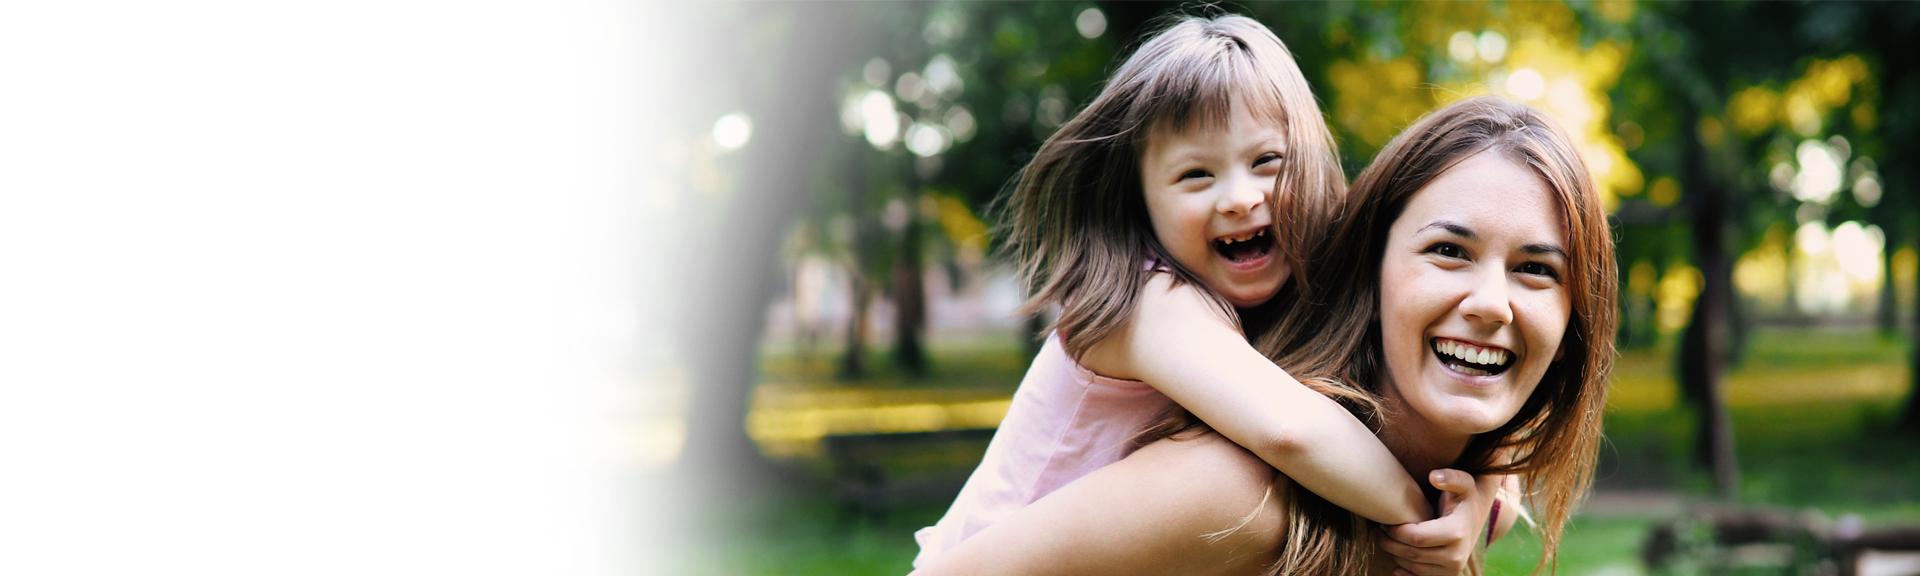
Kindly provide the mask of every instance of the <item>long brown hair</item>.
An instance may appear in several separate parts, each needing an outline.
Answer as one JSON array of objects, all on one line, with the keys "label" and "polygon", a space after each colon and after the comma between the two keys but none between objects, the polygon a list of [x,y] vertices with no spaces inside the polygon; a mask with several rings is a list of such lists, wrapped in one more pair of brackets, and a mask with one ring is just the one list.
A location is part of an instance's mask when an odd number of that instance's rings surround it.
[{"label": "long brown hair", "polygon": [[[1552,563],[1573,507],[1590,486],[1601,433],[1605,395],[1615,353],[1617,273],[1610,226],[1586,166],[1561,128],[1536,109],[1495,97],[1475,97],[1426,115],[1391,141],[1353,183],[1345,213],[1329,221],[1297,210],[1278,213],[1282,226],[1331,231],[1320,244],[1303,247],[1320,255],[1294,274],[1313,283],[1297,282],[1278,297],[1294,301],[1255,345],[1303,383],[1331,397],[1379,429],[1379,388],[1386,374],[1379,329],[1380,270],[1388,229],[1414,195],[1457,163],[1491,150],[1530,168],[1553,194],[1567,228],[1569,266],[1566,281],[1573,306],[1561,357],[1551,364],[1532,394],[1509,423],[1473,438],[1455,466],[1471,474],[1519,474],[1528,490],[1527,503],[1536,513],[1543,552],[1535,571]],[[1364,520],[1294,485],[1287,495],[1286,539],[1273,572],[1278,574],[1363,572],[1373,547]],[[1188,414],[1161,422],[1141,439],[1152,440],[1203,427]]]},{"label": "long brown hair", "polygon": [[[1177,17],[1143,44],[1116,70],[1095,99],[1060,128],[1038,150],[1000,206],[1008,249],[1028,297],[1019,314],[1034,314],[1052,305],[1062,307],[1054,328],[1063,336],[1068,354],[1078,357],[1129,318],[1150,272],[1141,265],[1149,257],[1173,272],[1177,282],[1199,282],[1173,259],[1154,236],[1145,205],[1140,162],[1148,137],[1157,132],[1225,128],[1235,106],[1245,106],[1257,117],[1281,126],[1288,147],[1271,207],[1318,213],[1336,210],[1345,190],[1344,177],[1325,121],[1303,75],[1284,44],[1262,24],[1242,16]],[[1280,257],[1293,261],[1300,254],[1293,247],[1301,230],[1275,229]],[[1207,289],[1223,312],[1240,322],[1232,307]]]}]

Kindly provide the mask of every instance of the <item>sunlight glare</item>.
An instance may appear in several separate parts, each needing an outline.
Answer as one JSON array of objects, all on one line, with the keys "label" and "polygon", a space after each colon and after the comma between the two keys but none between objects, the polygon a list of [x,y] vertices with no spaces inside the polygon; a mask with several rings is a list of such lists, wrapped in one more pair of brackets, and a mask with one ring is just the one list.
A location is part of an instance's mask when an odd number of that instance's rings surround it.
[{"label": "sunlight glare", "polygon": [[1464,30],[1454,33],[1450,38],[1448,44],[1449,55],[1455,60],[1464,63],[1472,61],[1476,55],[1476,49],[1474,35]]},{"label": "sunlight glare", "polygon": [[877,90],[871,90],[863,97],[860,107],[865,136],[869,143],[879,149],[889,149],[899,137],[900,123],[892,99],[884,92]]},{"label": "sunlight glare", "polygon": [[1505,86],[1506,90],[1516,98],[1525,101],[1532,101],[1543,95],[1546,87],[1544,79],[1540,73],[1530,68],[1522,68],[1513,72],[1507,79]]},{"label": "sunlight glare", "polygon": [[1792,192],[1798,200],[1824,204],[1829,203],[1842,184],[1841,160],[1834,149],[1822,141],[1810,139],[1801,142],[1796,149],[1796,158],[1800,167],[1792,182]]},{"label": "sunlight glare", "polygon": [[750,118],[743,112],[736,111],[722,116],[715,122],[712,131],[712,137],[715,143],[724,151],[731,151],[740,149],[749,142],[752,134],[752,127]]}]

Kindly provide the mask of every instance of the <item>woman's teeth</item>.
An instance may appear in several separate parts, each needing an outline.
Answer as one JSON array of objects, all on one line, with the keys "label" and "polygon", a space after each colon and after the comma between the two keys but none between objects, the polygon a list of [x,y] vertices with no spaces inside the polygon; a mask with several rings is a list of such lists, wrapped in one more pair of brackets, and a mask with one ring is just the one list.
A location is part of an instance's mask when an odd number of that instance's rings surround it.
[{"label": "woman's teeth", "polygon": [[1512,354],[1505,350],[1494,348],[1484,348],[1450,340],[1436,339],[1432,348],[1445,360],[1454,360],[1446,364],[1463,373],[1477,376],[1497,374],[1504,371]]}]

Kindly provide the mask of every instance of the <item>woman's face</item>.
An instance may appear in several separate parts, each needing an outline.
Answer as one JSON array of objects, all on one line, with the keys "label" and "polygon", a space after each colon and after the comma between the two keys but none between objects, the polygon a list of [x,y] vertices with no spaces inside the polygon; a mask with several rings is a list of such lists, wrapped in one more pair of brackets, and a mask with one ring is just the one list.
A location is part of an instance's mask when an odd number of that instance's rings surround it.
[{"label": "woman's face", "polygon": [[1391,382],[1384,391],[1390,402],[1404,407],[1400,416],[1423,422],[1431,433],[1468,436],[1493,430],[1510,420],[1533,392],[1551,363],[1556,360],[1570,316],[1566,227],[1546,184],[1531,169],[1497,152],[1486,151],[1458,163],[1415,193],[1389,231],[1381,266],[1380,323],[1383,350]]}]

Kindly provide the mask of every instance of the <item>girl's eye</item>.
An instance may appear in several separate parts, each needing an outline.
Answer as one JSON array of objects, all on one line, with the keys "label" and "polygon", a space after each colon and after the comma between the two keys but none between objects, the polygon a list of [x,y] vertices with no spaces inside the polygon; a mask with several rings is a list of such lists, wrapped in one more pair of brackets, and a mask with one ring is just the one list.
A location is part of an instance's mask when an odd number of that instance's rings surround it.
[{"label": "girl's eye", "polygon": [[1203,179],[1212,176],[1204,170],[1198,169],[1190,169],[1180,175],[1179,180],[1183,181],[1190,179]]},{"label": "girl's eye", "polygon": [[1527,262],[1518,267],[1517,271],[1524,274],[1540,276],[1558,280],[1559,276],[1558,272],[1551,267],[1541,263],[1535,262]]},{"label": "girl's eye", "polygon": [[1253,166],[1258,167],[1280,160],[1281,156],[1276,153],[1267,153],[1258,158],[1254,163]]},{"label": "girl's eye", "polygon": [[1465,258],[1466,255],[1463,249],[1457,245],[1450,243],[1440,243],[1428,248],[1426,252],[1447,258],[1460,259]]}]

